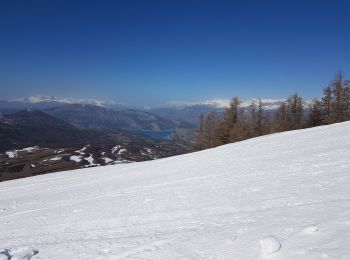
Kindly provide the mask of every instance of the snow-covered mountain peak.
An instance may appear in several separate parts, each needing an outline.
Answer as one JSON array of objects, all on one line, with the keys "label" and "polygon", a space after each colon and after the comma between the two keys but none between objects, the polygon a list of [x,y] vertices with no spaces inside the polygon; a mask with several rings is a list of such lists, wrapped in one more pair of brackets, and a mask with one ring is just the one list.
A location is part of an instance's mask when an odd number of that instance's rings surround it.
[{"label": "snow-covered mountain peak", "polygon": [[211,106],[217,108],[221,108],[228,107],[230,102],[230,100],[228,99],[210,99],[212,100],[200,101],[196,102],[178,101],[172,101],[167,103],[166,106],[173,108],[177,108],[180,109],[188,107],[197,106]]},{"label": "snow-covered mountain peak", "polygon": [[113,101],[109,101],[94,99],[88,99],[82,98],[78,99],[74,98],[63,98],[51,96],[44,96],[39,95],[35,96],[31,96],[26,98],[21,98],[14,101],[20,102],[35,103],[53,103],[70,104],[74,104],[93,105],[103,107],[104,107],[117,104]]},{"label": "snow-covered mountain peak", "polygon": [[[178,109],[195,106],[210,106],[214,108],[225,108],[229,107],[231,99],[221,99],[215,98],[217,99],[212,99],[203,101],[193,102],[188,102],[176,101],[170,102],[167,104],[169,107],[178,108]],[[261,99],[263,106],[268,109],[272,109],[277,108],[280,103],[286,100],[284,99]],[[259,99],[255,98],[251,98],[253,99],[249,99],[241,100],[240,106],[242,107],[246,107],[250,106],[253,101],[258,103]]]},{"label": "snow-covered mountain peak", "polygon": [[[231,99],[221,99],[215,98],[217,99],[212,99],[203,101],[193,102],[175,101],[167,103],[167,106],[171,108],[178,109],[188,108],[192,107],[201,106],[206,106],[214,108],[221,109],[229,107]],[[280,104],[286,100],[287,99],[260,99],[262,103],[263,108],[267,110],[274,110],[278,108]],[[257,98],[253,98],[251,99],[241,99],[240,107],[245,108],[251,106],[252,102],[258,103],[259,99]],[[305,106],[306,106],[310,105],[311,101],[312,100],[304,100],[304,102]]]}]

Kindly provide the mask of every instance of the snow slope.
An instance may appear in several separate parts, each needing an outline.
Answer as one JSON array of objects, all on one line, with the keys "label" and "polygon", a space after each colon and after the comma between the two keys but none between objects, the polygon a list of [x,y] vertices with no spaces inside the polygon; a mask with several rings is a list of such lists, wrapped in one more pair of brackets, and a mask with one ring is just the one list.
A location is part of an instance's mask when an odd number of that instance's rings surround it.
[{"label": "snow slope", "polygon": [[153,161],[123,165],[117,165],[56,173],[0,183],[0,250],[4,249],[0,259],[9,259],[5,254],[24,252],[22,259],[28,259],[35,254],[31,259],[280,259],[284,260],[297,259],[319,260],[323,259],[350,260],[350,122],[266,136],[191,154]]}]

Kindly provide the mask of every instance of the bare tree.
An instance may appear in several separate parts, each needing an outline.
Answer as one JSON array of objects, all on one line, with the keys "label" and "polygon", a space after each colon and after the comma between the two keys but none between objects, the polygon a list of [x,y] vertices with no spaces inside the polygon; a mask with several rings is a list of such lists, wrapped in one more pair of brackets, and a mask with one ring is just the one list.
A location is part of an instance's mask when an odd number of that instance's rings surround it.
[{"label": "bare tree", "polygon": [[201,150],[207,148],[204,144],[204,131],[205,131],[204,127],[205,123],[205,119],[203,114],[201,114],[199,119],[197,131],[197,136],[194,145],[195,150]]},{"label": "bare tree", "polygon": [[322,103],[321,101],[317,99],[313,99],[312,103],[310,106],[310,110],[308,114],[306,123],[306,127],[313,127],[318,126],[323,124],[324,120],[324,116],[322,113]]},{"label": "bare tree", "polygon": [[344,75],[342,72],[338,72],[335,76],[334,80],[331,81],[330,85],[332,92],[333,97],[331,100],[331,115],[330,122],[342,122],[349,119],[349,88],[349,82],[344,79]]},{"label": "bare tree", "polygon": [[324,97],[320,100],[314,99],[308,111],[307,116],[304,116],[304,107],[302,97],[296,93],[292,95],[284,102],[282,102],[274,114],[273,120],[270,113],[264,111],[261,99],[257,102],[253,100],[250,106],[249,112],[243,114],[243,110],[240,106],[240,101],[238,97],[232,97],[229,108],[226,108],[222,119],[212,112],[205,116],[201,115],[197,131],[198,135],[195,143],[196,149],[204,149],[232,142],[239,141],[273,132],[279,132],[316,126],[329,123],[340,122],[350,119],[350,81],[346,80],[341,72],[338,72],[335,77],[328,86],[324,90]]},{"label": "bare tree", "polygon": [[336,73],[334,79],[330,83],[324,90],[324,96],[322,99],[322,112],[325,118],[325,122],[328,123],[342,122],[350,119],[350,82],[344,78],[344,74],[340,71]]},{"label": "bare tree", "polygon": [[288,130],[293,130],[302,128],[303,122],[303,112],[304,110],[303,106],[302,97],[295,93],[287,99],[286,104],[287,102],[287,112]]},{"label": "bare tree", "polygon": [[326,122],[329,123],[330,121],[331,108],[332,94],[332,90],[330,86],[328,86],[323,90],[324,96],[321,101],[322,111],[323,117],[324,117]]},{"label": "bare tree", "polygon": [[282,102],[279,106],[275,113],[274,123],[273,124],[272,128],[272,132],[276,132],[287,131],[288,129],[288,124],[287,107],[286,102]]}]

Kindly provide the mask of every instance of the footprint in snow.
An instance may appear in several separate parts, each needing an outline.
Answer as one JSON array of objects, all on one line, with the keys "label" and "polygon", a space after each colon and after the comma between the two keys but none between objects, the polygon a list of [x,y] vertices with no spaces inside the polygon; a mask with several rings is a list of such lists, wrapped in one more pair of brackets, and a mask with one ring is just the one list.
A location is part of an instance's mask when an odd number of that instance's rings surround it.
[{"label": "footprint in snow", "polygon": [[1,251],[0,252],[0,260],[30,260],[32,257],[33,256],[39,253],[39,250],[36,249],[31,247],[22,247],[18,248],[6,248]]},{"label": "footprint in snow", "polygon": [[259,241],[261,250],[261,255],[264,256],[269,256],[275,253],[280,250],[281,246],[280,242],[273,236],[269,236],[262,239]]},{"label": "footprint in snow", "polygon": [[318,226],[314,225],[310,226],[309,226],[303,229],[303,233],[308,234],[312,234],[319,231],[319,230]]}]

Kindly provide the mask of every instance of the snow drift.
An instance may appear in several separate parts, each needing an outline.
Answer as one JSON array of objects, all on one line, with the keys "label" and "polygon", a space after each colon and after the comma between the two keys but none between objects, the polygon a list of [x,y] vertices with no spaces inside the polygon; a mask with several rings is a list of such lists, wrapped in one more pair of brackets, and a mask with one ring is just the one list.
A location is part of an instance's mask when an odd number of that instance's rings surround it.
[{"label": "snow drift", "polygon": [[350,121],[339,124],[277,134],[261,137],[200,152],[155,161],[103,167],[56,173],[0,183],[0,221],[1,227],[0,244],[2,252],[18,252],[19,248],[32,248],[28,255],[34,259],[229,259],[306,259],[310,260],[329,259],[350,259]]}]

